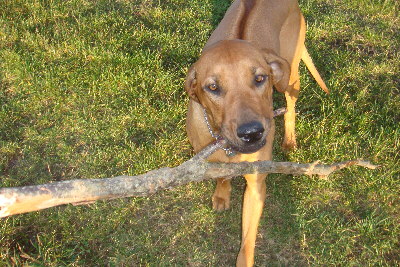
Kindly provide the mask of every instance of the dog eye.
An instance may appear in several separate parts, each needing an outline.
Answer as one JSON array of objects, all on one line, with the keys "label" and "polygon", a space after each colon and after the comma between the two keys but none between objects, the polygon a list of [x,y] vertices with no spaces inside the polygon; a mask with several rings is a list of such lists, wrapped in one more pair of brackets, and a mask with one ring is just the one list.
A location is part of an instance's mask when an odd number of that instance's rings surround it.
[{"label": "dog eye", "polygon": [[260,85],[265,82],[265,81],[267,77],[266,75],[256,75],[254,80],[256,84],[256,85]]},{"label": "dog eye", "polygon": [[218,90],[218,86],[215,84],[211,84],[207,86],[208,89],[212,91],[214,91]]},{"label": "dog eye", "polygon": [[222,91],[220,87],[217,83],[213,82],[208,84],[207,84],[203,87],[204,89],[205,90],[215,95],[220,95]]}]

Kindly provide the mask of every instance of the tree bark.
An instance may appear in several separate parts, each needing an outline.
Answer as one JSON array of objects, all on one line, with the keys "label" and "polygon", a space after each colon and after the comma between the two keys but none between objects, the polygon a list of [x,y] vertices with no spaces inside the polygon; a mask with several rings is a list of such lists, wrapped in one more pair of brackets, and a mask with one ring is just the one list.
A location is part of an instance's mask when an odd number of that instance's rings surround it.
[{"label": "tree bark", "polygon": [[230,163],[211,163],[206,161],[207,157],[226,144],[221,139],[210,145],[189,160],[174,168],[161,168],[138,176],[118,176],[113,178],[95,179],[79,179],[40,185],[9,188],[0,188],[0,218],[12,215],[34,211],[65,204],[81,204],[90,203],[97,200],[150,195],[162,189],[168,189],[191,182],[196,182],[208,179],[223,177],[232,177],[252,173],[279,173],[297,175],[318,175],[324,177],[337,170],[354,165],[362,166],[367,168],[374,169],[379,167],[363,160],[352,160],[328,165],[324,165],[317,162],[309,164],[302,164],[290,162],[277,162],[269,161]]}]

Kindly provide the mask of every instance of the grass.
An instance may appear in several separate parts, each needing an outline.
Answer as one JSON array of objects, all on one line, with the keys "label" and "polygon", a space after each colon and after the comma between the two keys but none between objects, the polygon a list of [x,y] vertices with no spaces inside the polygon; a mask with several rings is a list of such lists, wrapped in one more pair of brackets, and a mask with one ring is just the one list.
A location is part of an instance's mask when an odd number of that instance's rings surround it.
[{"label": "grass", "polygon": [[[230,0],[100,1],[73,0],[69,1],[19,1],[4,0],[0,8],[0,186],[5,187],[38,184],[71,179],[108,177],[124,174],[133,175],[164,166],[175,166],[192,156],[184,128],[187,97],[183,89],[185,73],[198,56],[202,47],[229,5]],[[331,91],[327,97],[302,66],[302,90],[297,109],[299,113],[297,128],[299,148],[286,156],[278,146],[282,139],[282,120],[278,120],[274,159],[304,162],[320,161],[331,162],[364,157],[382,165],[381,169],[373,171],[355,167],[335,173],[327,180],[304,176],[270,175],[267,180],[268,196],[258,235],[256,257],[256,266],[395,266],[400,264],[400,178],[400,121],[400,37],[399,4],[393,0],[380,1],[376,0],[305,0],[300,3],[308,24],[307,43],[308,49]],[[188,185],[146,197],[97,202],[88,206],[67,206],[1,219],[0,228],[0,266],[233,266],[239,248],[241,203],[244,184],[242,178],[235,178],[231,210],[216,214],[209,203],[213,188],[213,181]],[[284,105],[281,95],[276,94],[276,106]]]}]

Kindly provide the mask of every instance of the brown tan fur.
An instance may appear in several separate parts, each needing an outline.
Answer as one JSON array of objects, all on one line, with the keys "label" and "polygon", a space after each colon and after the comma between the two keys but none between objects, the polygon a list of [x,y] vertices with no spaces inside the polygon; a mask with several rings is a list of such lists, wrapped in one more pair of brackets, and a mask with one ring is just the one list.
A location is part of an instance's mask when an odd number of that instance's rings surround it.
[{"label": "brown tan fur", "polygon": [[[271,160],[275,126],[273,116],[273,87],[285,94],[288,111],[285,115],[285,133],[283,147],[289,149],[296,147],[294,127],[295,113],[294,109],[300,87],[298,65],[302,58],[311,72],[323,89],[327,91],[326,87],[314,66],[304,45],[305,31],[305,23],[297,2],[293,0],[255,0],[245,1],[235,0],[228,10],[225,16],[208,41],[199,60],[189,69],[185,84],[186,89],[190,97],[187,118],[187,133],[196,153],[214,140],[207,127],[203,113],[203,107],[206,111],[211,127],[215,133],[219,133],[239,153],[229,158],[222,149],[209,157],[209,161],[228,162]],[[242,241],[237,260],[237,266],[252,266],[257,228],[264,204],[266,191],[265,184],[266,174],[244,175],[247,183],[244,197],[242,223]],[[212,198],[214,210],[222,211],[229,208],[231,187],[229,180],[222,178],[217,180],[217,186]],[[256,121],[262,130],[257,132],[257,138],[252,138],[250,143],[238,133],[252,123]],[[261,82],[257,82],[261,77],[265,79]]]}]

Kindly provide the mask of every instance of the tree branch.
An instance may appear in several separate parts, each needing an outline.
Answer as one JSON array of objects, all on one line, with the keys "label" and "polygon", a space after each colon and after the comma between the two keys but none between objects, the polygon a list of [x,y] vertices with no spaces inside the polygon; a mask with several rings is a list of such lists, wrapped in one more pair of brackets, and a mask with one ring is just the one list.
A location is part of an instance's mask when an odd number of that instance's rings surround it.
[{"label": "tree branch", "polygon": [[298,175],[317,175],[326,177],[333,172],[354,165],[374,169],[378,167],[366,161],[358,160],[352,160],[328,165],[324,165],[317,162],[310,164],[302,164],[290,162],[277,162],[269,161],[230,163],[211,163],[206,161],[207,157],[223,146],[226,141],[220,140],[210,145],[189,160],[174,168],[162,168],[137,176],[120,176],[112,178],[96,179],[84,179],[72,180],[40,185],[9,188],[0,188],[0,218],[17,214],[39,210],[64,204],[86,204],[97,200],[150,195],[162,189],[168,189],[191,182],[196,182],[208,179],[223,177],[232,177],[252,173],[280,173]]}]

